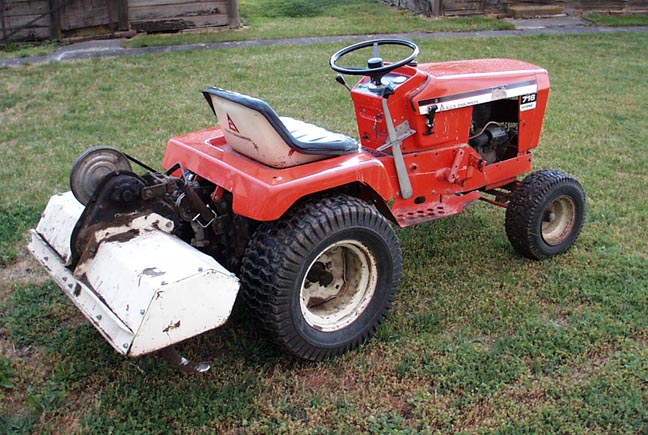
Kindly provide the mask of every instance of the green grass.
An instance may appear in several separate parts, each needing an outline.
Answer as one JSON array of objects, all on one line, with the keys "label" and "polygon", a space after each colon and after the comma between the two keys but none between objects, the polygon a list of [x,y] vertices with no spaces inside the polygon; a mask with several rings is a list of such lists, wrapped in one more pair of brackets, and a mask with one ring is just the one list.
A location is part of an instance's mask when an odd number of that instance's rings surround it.
[{"label": "green grass", "polygon": [[212,84],[265,98],[280,112],[355,135],[354,111],[347,92],[335,83],[326,61],[342,44],[192,52],[22,67],[0,71],[0,185],[0,239],[3,256],[0,287],[0,433],[179,433],[188,434],[229,433],[562,434],[644,434],[648,420],[648,212],[645,205],[645,187],[648,182],[648,104],[643,97],[648,66],[640,55],[648,50],[648,33],[422,41],[420,62],[480,57],[516,57],[548,68],[553,88],[535,166],[560,168],[578,177],[588,193],[588,221],[576,246],[565,255],[543,262],[530,262],[515,254],[504,235],[502,210],[479,202],[458,216],[400,231],[405,263],[401,290],[393,312],[373,340],[354,352],[324,363],[298,362],[282,356],[250,323],[246,311],[239,307],[227,325],[183,344],[180,351],[199,360],[209,360],[215,368],[204,376],[180,375],[153,356],[127,360],[116,354],[50,280],[46,280],[25,261],[25,230],[34,224],[49,195],[67,188],[69,168],[82,149],[99,144],[113,145],[152,164],[160,163],[168,137],[214,125],[214,119],[198,90]]},{"label": "green grass", "polygon": [[276,39],[319,36],[358,35],[384,33],[496,30],[513,29],[513,25],[505,21],[487,17],[444,18],[438,19],[415,16],[409,11],[386,6],[375,0],[352,0],[341,2],[330,0],[307,1],[303,0],[267,0],[263,1],[249,0],[240,2],[240,12],[246,24],[244,29],[182,34],[159,34],[140,36],[128,42],[126,46],[135,47],[188,44],[263,39]]},{"label": "green grass", "polygon": [[0,268],[8,265],[16,260],[16,252],[17,242],[23,240],[23,235],[25,231],[37,223],[41,212],[38,207],[32,206],[26,206],[19,201],[8,208],[0,207]]},{"label": "green grass", "polygon": [[586,14],[582,17],[588,20],[599,26],[616,27],[643,26],[648,26],[648,15],[631,14],[629,15],[606,15],[589,13],[591,14]]},{"label": "green grass", "polygon": [[59,46],[59,45],[53,42],[46,41],[42,43],[10,43],[5,46],[0,46],[0,58],[5,58],[10,57],[21,58],[35,56],[45,56],[54,52]]}]

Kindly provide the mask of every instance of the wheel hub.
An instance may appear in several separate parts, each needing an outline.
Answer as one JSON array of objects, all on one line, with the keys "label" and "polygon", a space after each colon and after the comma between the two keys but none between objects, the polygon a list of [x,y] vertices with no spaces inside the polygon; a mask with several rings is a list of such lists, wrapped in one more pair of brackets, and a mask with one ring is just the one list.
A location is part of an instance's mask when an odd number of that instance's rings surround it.
[{"label": "wheel hub", "polygon": [[377,261],[365,245],[355,240],[348,240],[335,243],[321,252],[311,264],[303,282],[300,294],[300,307],[305,320],[311,326],[316,329],[327,332],[340,330],[353,322],[362,314],[369,304],[375,291],[377,282]]},{"label": "wheel hub", "polygon": [[322,262],[318,261],[313,264],[311,269],[307,275],[308,287],[310,283],[316,283],[323,287],[329,286],[334,279],[334,277],[332,273],[326,269],[326,266]]},{"label": "wheel hub", "polygon": [[560,244],[571,234],[576,221],[576,206],[572,198],[564,195],[553,200],[544,213],[542,225],[542,236],[546,243],[553,246]]}]

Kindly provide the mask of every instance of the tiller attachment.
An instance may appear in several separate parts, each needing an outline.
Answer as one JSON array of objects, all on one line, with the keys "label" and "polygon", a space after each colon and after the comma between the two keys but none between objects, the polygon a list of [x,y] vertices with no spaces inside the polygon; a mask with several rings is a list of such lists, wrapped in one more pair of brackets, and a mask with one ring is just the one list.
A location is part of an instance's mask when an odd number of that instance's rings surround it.
[{"label": "tiller attachment", "polygon": [[163,355],[175,366],[186,371],[200,372],[209,369],[206,365],[192,363],[167,347],[224,324],[230,315],[239,287],[238,279],[210,256],[196,249],[176,235],[175,229],[186,220],[204,227],[217,224],[216,214],[210,210],[184,179],[154,172],[139,176],[118,163],[97,159],[97,155],[105,157],[117,150],[103,148],[79,158],[71,175],[73,191],[56,195],[51,198],[36,229],[31,231],[30,251],[45,267],[56,282],[113,347],[124,356],[137,356],[164,349]]}]

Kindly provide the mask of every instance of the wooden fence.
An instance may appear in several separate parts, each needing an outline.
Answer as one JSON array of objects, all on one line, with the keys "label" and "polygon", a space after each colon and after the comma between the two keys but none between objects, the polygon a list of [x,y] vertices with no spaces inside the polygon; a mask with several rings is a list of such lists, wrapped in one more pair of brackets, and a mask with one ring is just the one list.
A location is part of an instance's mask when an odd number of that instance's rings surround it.
[{"label": "wooden fence", "polygon": [[0,0],[0,37],[4,42],[11,41],[54,39],[99,31],[104,33],[131,30],[150,32],[175,31],[195,28],[218,27],[240,28],[237,0]]},{"label": "wooden fence", "polygon": [[508,6],[517,3],[559,5],[567,9],[585,11],[618,12],[638,10],[648,10],[648,0],[521,0],[383,0],[383,2],[390,5],[412,10],[416,13],[428,16],[457,16],[499,14],[506,14]]}]

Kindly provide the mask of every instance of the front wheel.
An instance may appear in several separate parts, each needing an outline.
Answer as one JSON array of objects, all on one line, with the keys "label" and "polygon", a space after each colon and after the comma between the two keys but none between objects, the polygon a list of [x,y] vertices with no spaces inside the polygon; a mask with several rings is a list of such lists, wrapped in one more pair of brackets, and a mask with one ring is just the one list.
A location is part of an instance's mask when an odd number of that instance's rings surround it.
[{"label": "front wheel", "polygon": [[563,253],[569,249],[577,239],[584,222],[586,205],[585,200],[585,193],[579,182],[574,178],[563,172],[555,170],[542,170],[529,174],[514,192],[506,212],[505,229],[510,242],[517,251],[530,258],[538,260],[547,258]]},{"label": "front wheel", "polygon": [[363,201],[350,196],[340,194],[308,201],[287,217],[277,222],[261,224],[252,239],[243,258],[241,276],[245,300],[275,341],[296,356],[311,360],[321,360],[352,350],[374,334],[392,306],[402,271],[402,260],[398,238],[388,222],[376,209]]}]

